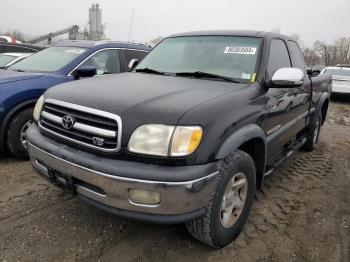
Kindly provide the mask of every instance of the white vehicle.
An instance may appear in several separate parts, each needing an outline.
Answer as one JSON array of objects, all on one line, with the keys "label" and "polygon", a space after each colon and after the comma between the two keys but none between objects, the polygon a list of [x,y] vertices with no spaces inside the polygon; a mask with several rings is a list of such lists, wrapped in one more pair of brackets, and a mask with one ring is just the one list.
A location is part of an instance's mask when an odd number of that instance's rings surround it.
[{"label": "white vehicle", "polygon": [[16,38],[8,36],[2,36],[1,34],[0,38],[0,42],[5,42],[17,44],[15,43],[21,43],[20,41],[16,40]]},{"label": "white vehicle", "polygon": [[346,67],[327,67],[320,73],[327,73],[332,75],[332,93],[350,94],[350,68]]},{"label": "white vehicle", "polygon": [[28,57],[34,53],[3,53],[1,54],[0,55],[0,68],[6,68],[22,60],[27,57]]}]

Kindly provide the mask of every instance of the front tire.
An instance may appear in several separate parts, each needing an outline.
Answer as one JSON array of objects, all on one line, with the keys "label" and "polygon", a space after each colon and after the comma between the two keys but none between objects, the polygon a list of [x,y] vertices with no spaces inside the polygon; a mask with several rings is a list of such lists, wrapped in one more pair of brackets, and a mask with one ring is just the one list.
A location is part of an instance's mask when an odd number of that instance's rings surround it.
[{"label": "front tire", "polygon": [[7,144],[8,148],[13,155],[19,158],[24,159],[28,159],[29,157],[27,149],[27,144],[25,132],[32,122],[32,116],[33,108],[28,108],[16,114],[11,121],[8,128],[7,133]]},{"label": "front tire", "polygon": [[221,248],[229,244],[238,236],[247,220],[251,209],[255,194],[256,186],[256,173],[253,159],[245,152],[238,150],[222,160],[217,180],[216,187],[208,204],[206,214],[202,217],[186,223],[187,229],[192,236],[201,242],[215,248]]}]

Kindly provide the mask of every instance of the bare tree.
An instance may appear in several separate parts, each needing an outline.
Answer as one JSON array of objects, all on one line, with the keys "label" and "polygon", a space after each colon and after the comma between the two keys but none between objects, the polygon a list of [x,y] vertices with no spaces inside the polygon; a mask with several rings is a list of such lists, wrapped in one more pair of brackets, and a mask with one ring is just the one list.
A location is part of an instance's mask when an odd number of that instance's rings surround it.
[{"label": "bare tree", "polygon": [[336,62],[337,63],[342,64],[346,64],[350,62],[350,38],[342,37],[335,42],[335,46],[337,47]]},{"label": "bare tree", "polygon": [[318,65],[322,64],[321,60],[321,56],[318,54],[317,53],[313,47],[306,47],[303,52],[306,64],[311,66]]}]

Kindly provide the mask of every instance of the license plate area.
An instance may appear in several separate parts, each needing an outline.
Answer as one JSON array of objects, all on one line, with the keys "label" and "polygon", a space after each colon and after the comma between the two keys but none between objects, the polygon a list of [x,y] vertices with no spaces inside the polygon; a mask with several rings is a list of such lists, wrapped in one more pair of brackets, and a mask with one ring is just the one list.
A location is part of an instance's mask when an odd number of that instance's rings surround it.
[{"label": "license plate area", "polygon": [[75,194],[77,193],[77,189],[78,187],[87,189],[97,194],[105,196],[106,192],[101,188],[83,181],[74,177],[70,175],[65,174],[58,171],[57,170],[49,169],[48,172],[49,179],[51,183],[71,193]]},{"label": "license plate area", "polygon": [[56,170],[49,169],[48,171],[48,175],[51,182],[57,186],[61,188],[70,192],[71,193],[76,194],[77,182],[72,176],[65,174],[62,173]]}]

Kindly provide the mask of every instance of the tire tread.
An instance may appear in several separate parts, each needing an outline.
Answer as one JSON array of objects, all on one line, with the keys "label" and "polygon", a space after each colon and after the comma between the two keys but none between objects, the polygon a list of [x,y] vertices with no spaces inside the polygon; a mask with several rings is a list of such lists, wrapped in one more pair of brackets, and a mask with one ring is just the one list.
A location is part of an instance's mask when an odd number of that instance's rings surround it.
[{"label": "tire tread", "polygon": [[214,206],[214,201],[217,194],[218,186],[220,181],[222,177],[226,172],[227,168],[234,163],[237,159],[245,157],[251,157],[246,153],[242,151],[237,150],[225,158],[222,162],[219,168],[219,174],[217,177],[212,195],[206,208],[207,212],[201,217],[193,220],[186,223],[186,226],[190,234],[196,239],[201,242],[214,248],[220,248],[214,244],[212,240],[212,236],[213,232],[210,226],[212,221],[212,213]]}]

